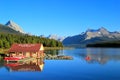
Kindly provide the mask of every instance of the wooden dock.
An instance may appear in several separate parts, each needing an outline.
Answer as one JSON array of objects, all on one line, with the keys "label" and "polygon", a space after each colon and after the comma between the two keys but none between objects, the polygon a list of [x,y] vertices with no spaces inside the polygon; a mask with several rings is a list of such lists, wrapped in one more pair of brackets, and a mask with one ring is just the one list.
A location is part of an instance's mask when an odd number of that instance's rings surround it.
[{"label": "wooden dock", "polygon": [[48,60],[72,60],[74,58],[70,56],[60,55],[51,55],[49,54],[45,56],[45,59]]},{"label": "wooden dock", "polygon": [[25,58],[17,61],[20,62],[26,62],[31,61],[37,59],[35,58]]}]

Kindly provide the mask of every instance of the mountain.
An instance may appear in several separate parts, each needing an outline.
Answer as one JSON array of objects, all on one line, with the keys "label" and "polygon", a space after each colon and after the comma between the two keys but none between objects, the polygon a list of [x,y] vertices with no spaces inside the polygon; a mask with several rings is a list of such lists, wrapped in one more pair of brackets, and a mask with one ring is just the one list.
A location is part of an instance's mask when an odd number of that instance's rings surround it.
[{"label": "mountain", "polygon": [[57,35],[52,34],[47,37],[50,39],[54,39],[61,42],[65,39],[65,37],[61,37]]},{"label": "mountain", "polygon": [[87,44],[99,42],[112,41],[120,40],[120,33],[118,32],[110,32],[106,29],[103,27],[100,28],[96,30],[92,29],[88,29],[87,31],[82,33],[78,35],[73,36],[65,38],[63,41],[63,44],[66,46],[83,47],[87,45]]},{"label": "mountain", "polygon": [[0,25],[0,33],[4,33],[17,34],[22,34],[20,32],[16,31],[5,25],[1,24]]},{"label": "mountain", "polygon": [[9,21],[5,24],[5,25],[12,29],[21,33],[25,33],[18,24],[17,24],[11,20]]}]

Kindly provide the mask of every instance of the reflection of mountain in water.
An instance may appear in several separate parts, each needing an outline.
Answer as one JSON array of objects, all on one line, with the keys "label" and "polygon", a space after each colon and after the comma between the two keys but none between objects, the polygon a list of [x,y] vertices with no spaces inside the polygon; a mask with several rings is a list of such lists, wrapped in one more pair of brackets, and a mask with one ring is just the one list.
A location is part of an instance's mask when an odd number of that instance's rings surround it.
[{"label": "reflection of mountain in water", "polygon": [[10,71],[42,71],[44,66],[44,64],[43,59],[37,59],[29,62],[23,63],[12,63],[14,62],[10,63],[5,64],[5,65],[9,72]]},{"label": "reflection of mountain in water", "polygon": [[[83,59],[81,60],[86,60],[87,62],[92,64],[93,63],[105,64],[111,61],[116,61],[114,62],[119,61],[120,61],[120,48],[82,48],[73,50],[69,51],[66,51],[68,55],[74,56],[76,58]],[[91,57],[89,58],[91,59],[86,59],[87,56]]]},{"label": "reflection of mountain in water", "polygon": [[87,53],[83,55],[82,55],[87,62],[92,63],[106,64],[107,62],[112,60],[115,61],[120,61],[120,54],[119,50],[120,52],[119,48],[118,50],[116,49],[111,50],[113,49],[87,49]]}]

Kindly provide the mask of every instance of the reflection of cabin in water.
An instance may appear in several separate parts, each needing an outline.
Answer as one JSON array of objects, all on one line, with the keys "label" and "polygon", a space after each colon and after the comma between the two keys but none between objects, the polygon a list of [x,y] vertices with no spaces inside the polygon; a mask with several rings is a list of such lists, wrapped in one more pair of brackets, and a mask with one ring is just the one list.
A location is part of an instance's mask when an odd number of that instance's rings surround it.
[{"label": "reflection of cabin in water", "polygon": [[43,59],[37,59],[24,63],[9,63],[5,64],[7,70],[10,71],[42,71],[44,66],[44,62]]},{"label": "reflection of cabin in water", "polygon": [[5,57],[5,60],[19,60],[19,59],[32,57],[37,58],[44,57],[44,49],[42,44],[13,44],[9,50],[8,53],[9,57]]}]

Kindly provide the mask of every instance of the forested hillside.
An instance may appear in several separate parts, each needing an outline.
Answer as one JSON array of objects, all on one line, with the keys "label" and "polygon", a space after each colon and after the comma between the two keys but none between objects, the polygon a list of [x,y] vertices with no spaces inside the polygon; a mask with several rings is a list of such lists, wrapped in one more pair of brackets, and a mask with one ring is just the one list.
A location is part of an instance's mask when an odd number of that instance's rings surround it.
[{"label": "forested hillside", "polygon": [[25,35],[11,34],[4,33],[0,33],[0,48],[10,48],[10,46],[14,43],[41,43],[46,47],[63,47],[62,43],[58,41],[51,39],[44,38],[42,37],[35,36]]}]

